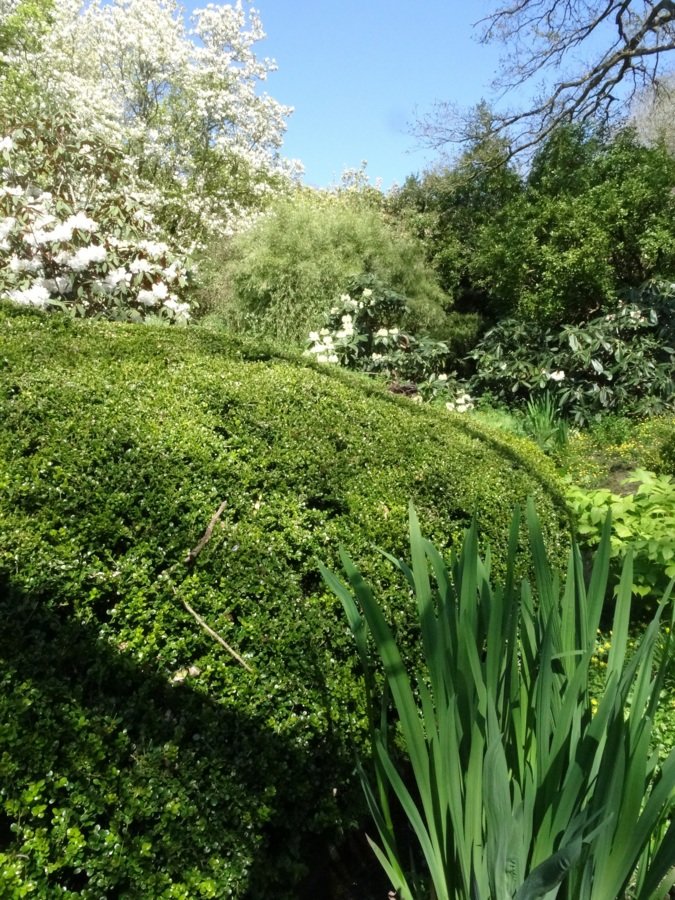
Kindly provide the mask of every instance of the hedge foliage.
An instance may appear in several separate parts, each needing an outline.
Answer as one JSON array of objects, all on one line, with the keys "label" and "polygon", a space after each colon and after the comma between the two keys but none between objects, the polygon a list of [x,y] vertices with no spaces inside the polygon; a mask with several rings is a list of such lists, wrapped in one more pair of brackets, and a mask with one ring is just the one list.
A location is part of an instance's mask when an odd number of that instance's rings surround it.
[{"label": "hedge foliage", "polygon": [[[365,723],[353,650],[336,600],[322,587],[316,561],[337,567],[339,544],[347,545],[390,611],[404,646],[415,639],[412,610],[392,606],[401,586],[374,546],[404,552],[408,500],[413,498],[427,534],[443,549],[460,537],[473,511],[492,544],[497,571],[513,504],[533,494],[554,556],[565,544],[563,502],[548,464],[524,444],[493,435],[447,413],[394,397],[360,378],[200,328],[174,329],[76,321],[0,308],[0,724],[0,879],[7,897],[297,898],[300,881],[323,846],[353,826],[362,812],[353,770],[353,749],[365,740]],[[242,654],[254,671],[250,674],[203,632],[182,605],[183,598]],[[183,562],[223,499],[226,511],[191,570]]]}]

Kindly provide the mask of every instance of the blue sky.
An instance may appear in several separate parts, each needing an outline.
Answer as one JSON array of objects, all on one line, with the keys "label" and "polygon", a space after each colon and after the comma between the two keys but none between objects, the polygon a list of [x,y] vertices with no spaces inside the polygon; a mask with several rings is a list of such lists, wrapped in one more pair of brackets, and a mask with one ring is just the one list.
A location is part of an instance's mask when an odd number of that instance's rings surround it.
[{"label": "blue sky", "polygon": [[[450,100],[469,107],[486,95],[499,57],[499,48],[481,46],[471,25],[495,5],[487,0],[427,0],[423,3],[409,0],[255,0],[268,38],[258,46],[258,55],[276,58],[279,70],[271,75],[265,88],[272,97],[294,107],[284,146],[284,155],[300,159],[305,166],[305,182],[322,188],[338,181],[344,167],[356,168],[366,159],[371,180],[381,178],[384,189],[427,167],[437,157],[415,149],[415,140],[408,132],[408,125],[415,117],[415,110],[426,111],[436,99]],[[188,8],[204,5],[195,1],[187,3]]]},{"label": "blue sky", "polygon": [[260,48],[263,53],[276,59],[279,69],[268,79],[269,94],[296,109],[290,120],[284,147],[286,156],[298,158],[305,164],[305,181],[319,187],[338,180],[344,167],[357,167],[366,159],[371,180],[381,177],[384,188],[428,166],[435,155],[415,149],[416,141],[408,132],[416,110],[428,110],[435,99],[448,99],[470,107],[487,94],[499,56],[498,48],[481,46],[471,25],[495,4],[473,0],[427,0],[423,3],[410,0],[256,0],[268,38]]}]

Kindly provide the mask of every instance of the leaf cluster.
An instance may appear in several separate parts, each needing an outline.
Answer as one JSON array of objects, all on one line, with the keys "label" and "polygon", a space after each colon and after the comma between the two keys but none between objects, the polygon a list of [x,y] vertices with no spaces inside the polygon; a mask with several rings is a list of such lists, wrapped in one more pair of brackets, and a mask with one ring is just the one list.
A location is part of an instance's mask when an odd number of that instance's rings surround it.
[{"label": "leaf cluster", "polygon": [[641,596],[661,596],[670,579],[675,578],[675,483],[671,477],[639,469],[630,473],[624,480],[627,493],[615,493],[607,489],[585,490],[570,484],[566,493],[572,509],[580,542],[587,548],[594,548],[599,544],[605,517],[611,512],[612,523],[611,556],[620,566],[630,551],[633,558],[633,592]]},{"label": "leaf cluster", "polygon": [[[675,390],[673,379],[675,352],[671,343],[672,291],[670,283],[659,283],[647,289],[641,302],[625,302],[614,312],[594,318],[584,324],[547,328],[534,323],[511,319],[503,320],[486,334],[469,356],[475,362],[476,370],[470,381],[472,391],[478,394],[488,391],[507,405],[523,405],[527,400],[550,394],[561,412],[579,425],[584,425],[609,413],[638,417],[656,414],[672,407]],[[652,289],[661,296],[665,305],[659,309],[650,303]]]}]

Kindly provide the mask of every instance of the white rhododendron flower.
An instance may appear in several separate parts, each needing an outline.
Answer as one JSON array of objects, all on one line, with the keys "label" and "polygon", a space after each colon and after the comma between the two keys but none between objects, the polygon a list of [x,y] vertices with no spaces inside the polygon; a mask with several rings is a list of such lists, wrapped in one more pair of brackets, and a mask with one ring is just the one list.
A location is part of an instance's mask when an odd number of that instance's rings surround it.
[{"label": "white rhododendron flower", "polygon": [[12,231],[16,225],[16,219],[17,218],[10,216],[0,221],[0,241],[4,241]]},{"label": "white rhododendron flower", "polygon": [[129,284],[131,277],[131,273],[123,266],[112,270],[107,274],[104,280],[105,285],[110,288],[114,288],[119,284],[123,282]]},{"label": "white rhododendron flower", "polygon": [[143,240],[138,243],[139,249],[144,250],[151,258],[155,259],[164,256],[169,250],[167,243],[156,241]]},{"label": "white rhododendron flower", "polygon": [[467,393],[460,393],[454,400],[446,403],[446,408],[450,411],[462,413],[474,409],[474,405],[473,398]]},{"label": "white rhododendron flower", "polygon": [[105,261],[107,254],[106,248],[99,245],[90,245],[78,249],[72,257],[68,260],[67,265],[74,271],[82,271],[88,268],[92,263]]},{"label": "white rhododendron flower", "polygon": [[77,213],[69,217],[64,224],[68,226],[72,229],[76,229],[89,232],[94,232],[98,230],[98,224],[86,215],[82,210]]},{"label": "white rhododendron flower", "polygon": [[183,303],[179,302],[175,295],[170,295],[169,299],[164,302],[163,306],[175,315],[174,316],[178,319],[187,321],[190,317],[190,308],[188,303]]},{"label": "white rhododendron flower", "polygon": [[148,307],[153,307],[158,305],[158,298],[152,290],[141,289],[137,295],[137,302]]},{"label": "white rhododendron flower", "polygon": [[136,274],[143,272],[152,272],[152,265],[147,259],[143,258],[139,258],[132,261],[129,266],[129,270],[133,273]]},{"label": "white rhododendron flower", "polygon": [[42,285],[35,284],[29,288],[18,290],[9,291],[8,295],[11,300],[20,305],[38,307],[38,308],[45,307],[48,303],[50,299],[50,292]]}]

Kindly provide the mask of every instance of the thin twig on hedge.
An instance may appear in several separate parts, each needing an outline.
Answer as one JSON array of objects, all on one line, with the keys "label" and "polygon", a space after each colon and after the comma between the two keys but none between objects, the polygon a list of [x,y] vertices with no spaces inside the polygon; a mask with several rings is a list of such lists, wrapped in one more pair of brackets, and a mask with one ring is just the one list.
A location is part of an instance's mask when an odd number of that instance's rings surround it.
[{"label": "thin twig on hedge", "polygon": [[184,561],[187,566],[192,566],[198,556],[210,540],[215,526],[226,506],[227,501],[223,501],[212,517],[205,531],[197,545],[188,553]]},{"label": "thin twig on hedge", "polygon": [[[180,598],[183,605],[201,627],[213,638],[242,666],[249,672],[253,674],[253,670],[235,649],[230,646],[190,605],[185,599]],[[223,501],[212,517],[204,533],[195,547],[189,551],[183,562],[189,569],[193,566],[197,558],[212,537],[213,531],[225,508],[227,501]],[[170,578],[172,571],[177,564],[175,563],[161,574],[160,578]],[[172,585],[173,594],[178,597],[176,586]]]},{"label": "thin twig on hedge", "polygon": [[[226,651],[249,672],[253,673],[253,670],[241,656],[214,630],[209,626],[206,622],[189,604],[185,599],[181,598],[181,602],[187,610],[204,630],[219,643],[223,646]],[[177,593],[174,587],[174,593]]]}]

